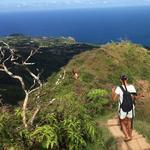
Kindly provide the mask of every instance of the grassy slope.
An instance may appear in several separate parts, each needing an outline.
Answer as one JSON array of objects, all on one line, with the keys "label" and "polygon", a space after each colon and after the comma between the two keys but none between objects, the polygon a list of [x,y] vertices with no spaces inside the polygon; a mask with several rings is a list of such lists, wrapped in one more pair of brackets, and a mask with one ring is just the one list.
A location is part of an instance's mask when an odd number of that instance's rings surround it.
[{"label": "grassy slope", "polygon": [[98,49],[96,49],[91,52],[89,51],[75,57],[74,58],[67,66],[68,70],[70,70],[74,67],[78,69],[81,75],[81,77],[84,73],[88,73],[94,76],[94,82],[96,79],[98,85],[103,85],[104,82],[105,86],[108,83],[118,83],[118,76],[122,73],[126,73],[129,77],[130,80],[135,79],[133,80],[140,79],[146,79],[150,80],[150,69],[149,71],[150,63],[150,52],[145,49],[144,48],[134,44],[126,42],[121,42],[123,43],[114,43],[105,45]]},{"label": "grassy slope", "polygon": [[[66,67],[67,71],[71,72],[74,67],[78,72],[80,76],[80,80],[84,89],[89,90],[92,88],[101,88],[101,87],[106,89],[111,90],[112,85],[118,85],[119,83],[118,77],[122,74],[124,73],[128,75],[129,79],[130,82],[135,84],[138,91],[148,93],[150,88],[149,84],[150,78],[150,52],[146,49],[141,46],[133,44],[129,42],[124,41],[120,43],[113,43],[105,45],[100,48],[97,48],[92,51],[88,51],[74,57],[69,63]],[[148,127],[150,118],[150,107],[149,96],[146,95],[144,99],[137,102],[137,109],[135,126],[138,131],[146,135],[146,137],[150,139],[150,128]],[[145,91],[144,86],[144,82],[142,88],[140,83],[139,85],[138,83],[140,80],[145,82],[149,85]],[[141,127],[141,122],[143,122],[143,124]]]}]

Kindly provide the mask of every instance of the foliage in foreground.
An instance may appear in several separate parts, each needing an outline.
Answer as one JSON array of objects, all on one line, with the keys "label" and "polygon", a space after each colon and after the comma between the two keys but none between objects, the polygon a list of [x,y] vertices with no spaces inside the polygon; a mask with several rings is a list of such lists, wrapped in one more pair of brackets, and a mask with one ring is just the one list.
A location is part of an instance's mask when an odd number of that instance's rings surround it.
[{"label": "foliage in foreground", "polygon": [[107,128],[100,126],[100,127],[97,132],[99,132],[99,134],[94,144],[88,144],[87,150],[116,150],[116,144],[115,140],[110,133]]},{"label": "foliage in foreground", "polygon": [[[95,132],[95,125],[87,115],[87,117],[82,115],[78,116],[71,116],[71,115],[65,118],[59,115],[64,115],[59,113],[39,114],[39,115],[36,120],[36,126],[29,127],[28,129],[24,129],[21,125],[20,119],[18,117],[14,115],[10,116],[10,115],[5,113],[5,114],[1,116],[0,131],[0,139],[1,147],[11,147],[11,146],[17,149],[64,149],[62,148],[71,150],[76,149],[81,149],[85,148],[88,141],[90,142],[94,141],[96,133]],[[45,115],[45,117],[42,116]]]},{"label": "foliage in foreground", "polygon": [[[22,113],[19,107],[15,109],[11,113],[6,111],[3,115],[0,115],[0,139],[1,147],[6,148],[11,148],[17,150],[29,150],[27,149],[38,150],[46,149],[53,150],[59,150],[63,149],[68,150],[78,150],[87,149],[89,143],[94,144],[99,136],[99,132],[97,132],[97,127],[95,122],[92,117],[97,114],[101,115],[103,111],[103,107],[108,103],[107,96],[107,91],[101,89],[97,89],[85,90],[83,85],[81,92],[75,89],[79,86],[75,83],[71,86],[67,82],[74,82],[74,79],[70,78],[70,74],[67,74],[65,79],[60,85],[56,86],[55,85],[53,81],[57,78],[56,75],[46,84],[42,90],[43,96],[41,96],[42,100],[43,100],[41,104],[42,106],[40,111],[36,117],[33,124],[26,129],[22,126],[21,117]],[[28,110],[28,117],[32,116],[33,112],[32,107],[34,108],[34,93],[30,98],[30,102]],[[100,145],[104,145],[103,139],[101,137],[99,140]],[[51,99],[55,98],[56,99],[51,105]],[[93,113],[88,113],[95,109],[98,110]],[[92,104],[97,101],[96,105]]]},{"label": "foliage in foreground", "polygon": [[145,136],[148,141],[150,141],[150,127],[149,122],[138,120],[135,119],[134,126],[137,131],[141,134]]}]

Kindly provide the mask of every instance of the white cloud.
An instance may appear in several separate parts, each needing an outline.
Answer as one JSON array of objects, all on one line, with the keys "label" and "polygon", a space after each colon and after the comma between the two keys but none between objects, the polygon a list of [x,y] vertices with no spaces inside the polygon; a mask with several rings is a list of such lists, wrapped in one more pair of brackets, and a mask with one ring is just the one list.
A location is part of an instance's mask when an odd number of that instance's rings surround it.
[{"label": "white cloud", "polygon": [[76,4],[80,4],[83,3],[79,0],[74,0],[74,3]]},{"label": "white cloud", "polygon": [[96,7],[101,6],[99,7],[108,6],[118,6],[135,5],[150,5],[150,0],[0,0],[0,10],[4,10],[21,9],[37,9],[54,8],[66,8],[81,7]]},{"label": "white cloud", "polygon": [[109,2],[107,1],[103,1],[104,4],[107,4]]},{"label": "white cloud", "polygon": [[57,4],[57,1],[51,1],[52,4]]}]

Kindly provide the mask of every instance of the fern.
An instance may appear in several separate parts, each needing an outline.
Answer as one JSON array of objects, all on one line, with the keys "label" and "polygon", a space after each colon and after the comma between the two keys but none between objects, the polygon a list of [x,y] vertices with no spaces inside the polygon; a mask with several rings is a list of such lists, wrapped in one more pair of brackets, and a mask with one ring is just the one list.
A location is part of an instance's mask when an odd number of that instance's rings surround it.
[{"label": "fern", "polygon": [[96,115],[97,114],[102,114],[104,111],[104,106],[109,103],[109,101],[107,97],[108,93],[106,90],[100,89],[92,89],[92,91],[91,89],[87,95],[87,102],[86,107],[89,111],[92,116]]},{"label": "fern", "polygon": [[49,148],[53,149],[54,147],[58,147],[58,140],[57,133],[57,129],[58,128],[47,125],[42,126],[37,128],[36,129],[31,135],[31,138],[35,139],[37,142],[41,143],[41,146],[46,149],[50,149]]},{"label": "fern", "polygon": [[74,150],[83,149],[81,148],[86,147],[86,143],[85,139],[84,139],[81,131],[82,131],[81,125],[81,121],[75,118],[67,118],[69,119],[65,119],[63,122],[63,127],[66,132],[67,141],[68,149],[70,150]]}]

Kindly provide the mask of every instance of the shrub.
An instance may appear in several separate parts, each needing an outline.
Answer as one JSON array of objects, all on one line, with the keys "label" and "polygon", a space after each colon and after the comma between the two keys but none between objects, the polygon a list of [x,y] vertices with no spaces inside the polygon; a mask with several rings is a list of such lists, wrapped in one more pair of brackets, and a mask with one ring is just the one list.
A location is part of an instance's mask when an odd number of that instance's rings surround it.
[{"label": "shrub", "polygon": [[69,119],[65,119],[63,122],[63,130],[65,131],[66,137],[67,149],[71,150],[75,150],[82,149],[86,146],[86,142],[82,134],[81,122],[82,121],[75,118],[67,118]]},{"label": "shrub", "polygon": [[98,89],[92,89],[87,95],[87,102],[86,106],[88,110],[89,110],[91,115],[93,116],[97,114],[103,114],[105,109],[104,110],[104,106],[108,104],[109,102],[108,97],[107,99],[108,92],[106,90]]},{"label": "shrub", "polygon": [[35,142],[39,143],[40,146],[45,149],[53,149],[59,146],[58,139],[58,137],[57,132],[58,128],[55,124],[55,127],[54,125],[52,126],[48,125],[44,125],[40,127],[37,127],[33,132],[32,134],[31,132],[31,139],[34,139]]}]

